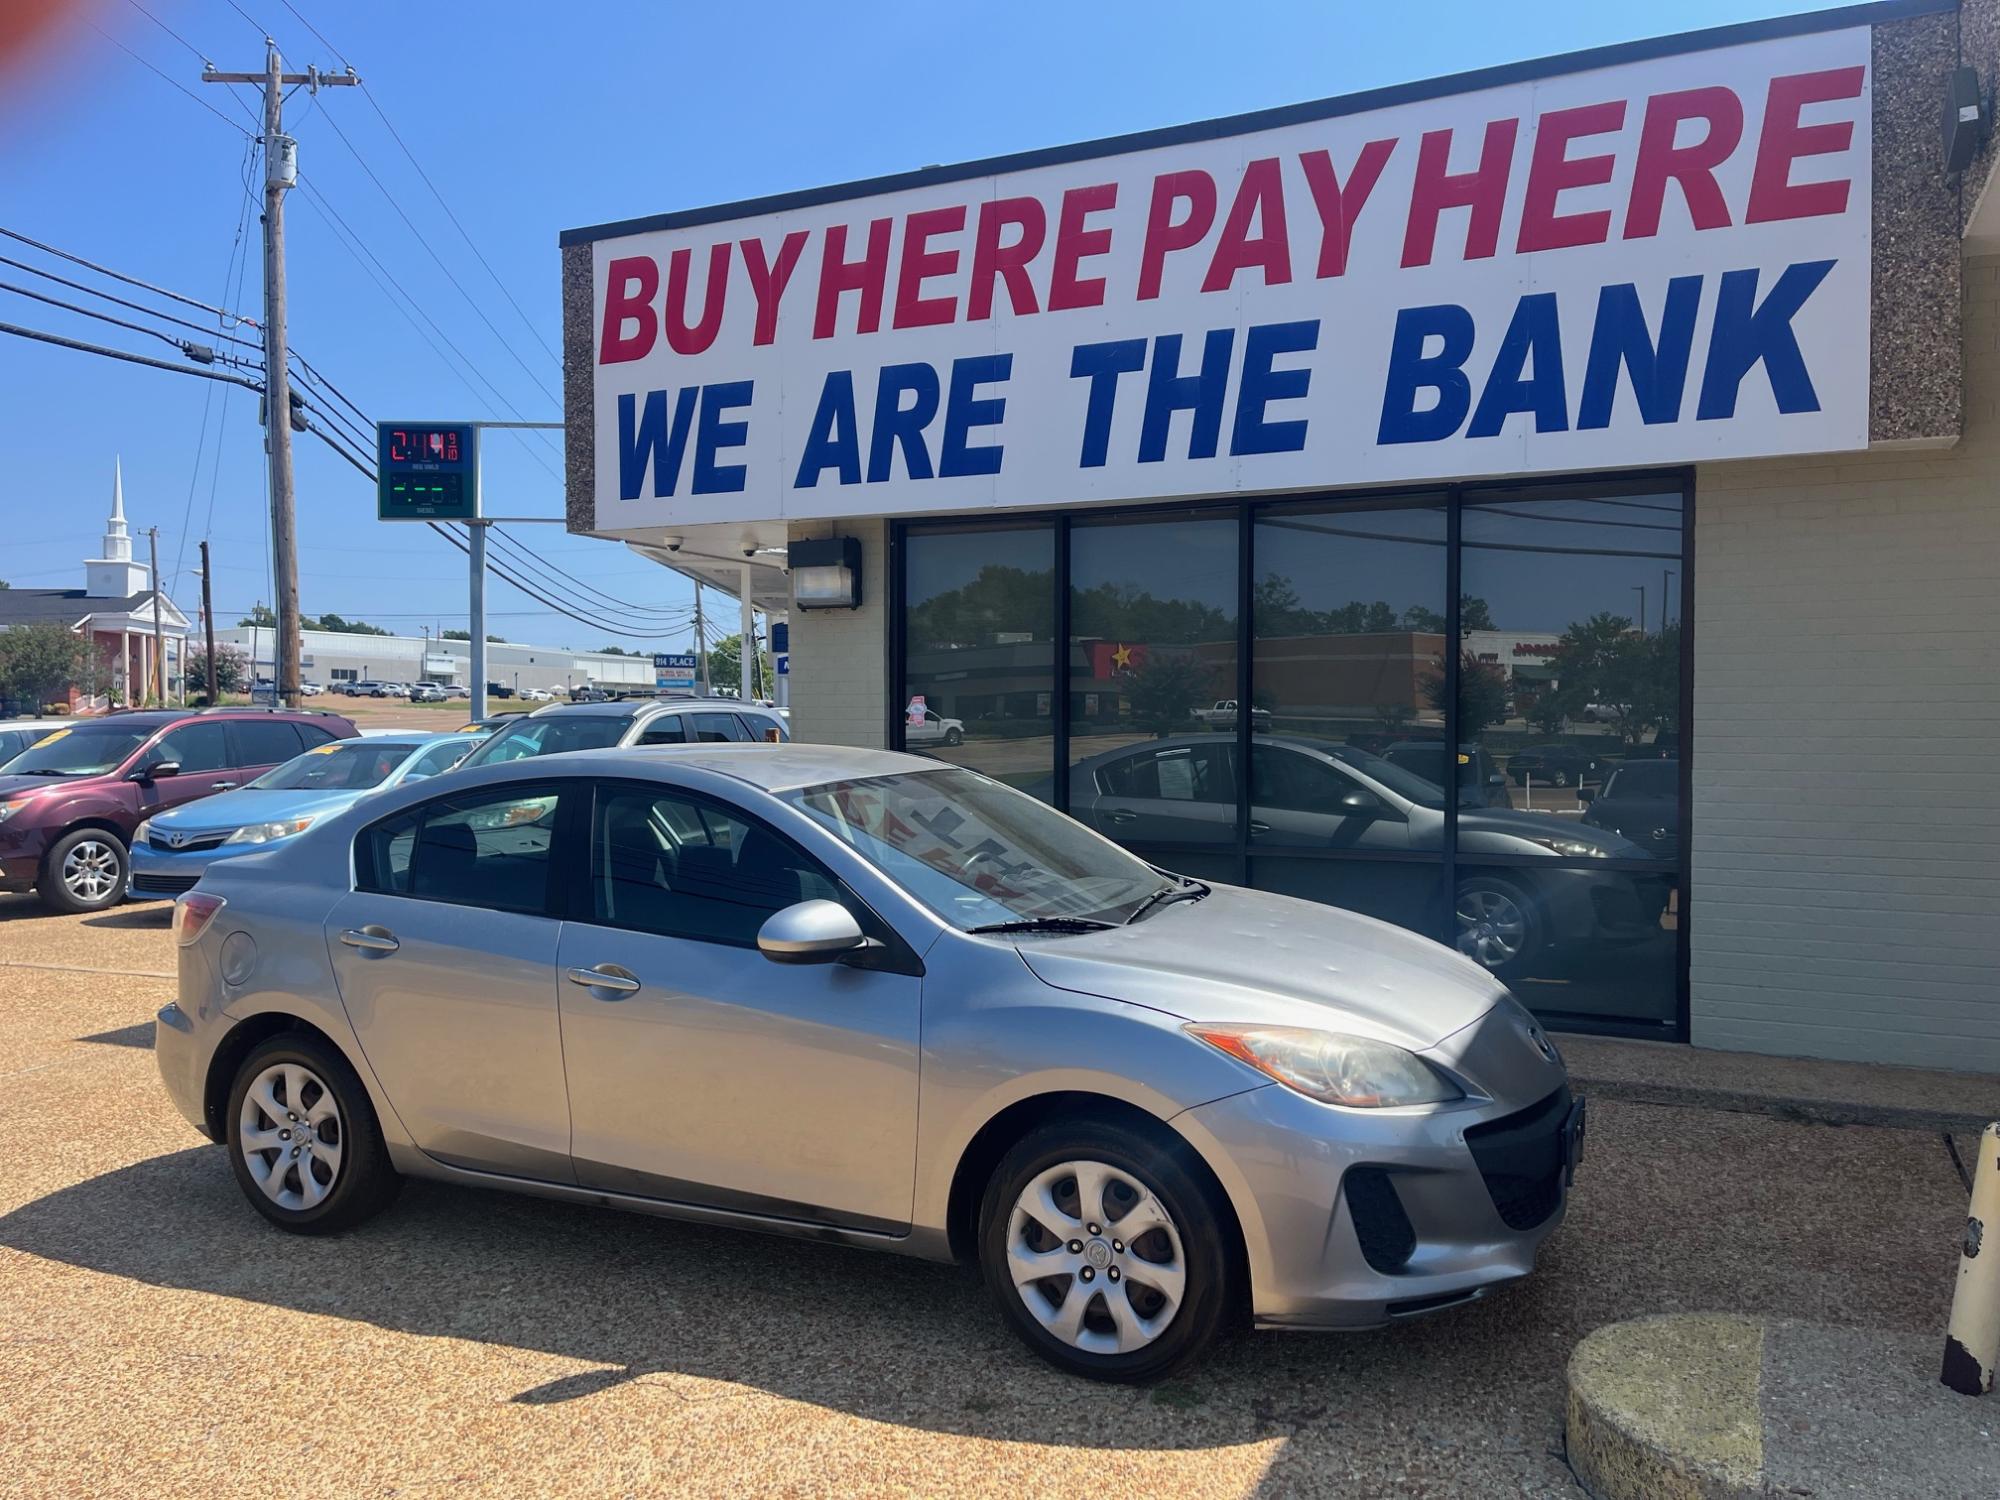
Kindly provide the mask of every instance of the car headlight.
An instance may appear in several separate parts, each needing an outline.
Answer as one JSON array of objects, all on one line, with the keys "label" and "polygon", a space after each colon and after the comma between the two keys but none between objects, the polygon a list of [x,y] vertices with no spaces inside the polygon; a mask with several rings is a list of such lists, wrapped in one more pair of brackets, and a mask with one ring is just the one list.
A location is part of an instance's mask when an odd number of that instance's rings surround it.
[{"label": "car headlight", "polygon": [[1527,841],[1547,849],[1560,856],[1574,858],[1597,857],[1611,857],[1611,851],[1602,844],[1591,841],[1558,837],[1530,837]]},{"label": "car headlight", "polygon": [[134,830],[131,841],[134,846],[147,842],[151,827],[152,819],[148,818],[141,821]]},{"label": "car headlight", "polygon": [[0,824],[3,824],[16,814],[24,804],[24,799],[11,802],[0,803]]},{"label": "car headlight", "polygon": [[250,824],[239,828],[225,840],[225,844],[262,844],[290,837],[304,831],[314,820],[310,817],[299,817],[288,819]]},{"label": "car headlight", "polygon": [[1377,1108],[1446,1102],[1463,1097],[1462,1091],[1408,1049],[1359,1037],[1288,1026],[1187,1024],[1188,1033],[1254,1068],[1286,1087],[1319,1101],[1351,1108]]}]

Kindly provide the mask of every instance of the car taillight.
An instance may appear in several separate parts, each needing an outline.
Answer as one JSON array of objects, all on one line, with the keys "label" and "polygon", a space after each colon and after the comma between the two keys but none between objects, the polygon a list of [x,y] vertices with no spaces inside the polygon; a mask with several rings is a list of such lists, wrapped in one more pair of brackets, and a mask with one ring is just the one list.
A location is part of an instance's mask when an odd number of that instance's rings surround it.
[{"label": "car taillight", "polygon": [[173,911],[173,933],[177,945],[186,946],[198,940],[216,915],[226,904],[225,898],[196,891],[184,894],[176,900]]}]

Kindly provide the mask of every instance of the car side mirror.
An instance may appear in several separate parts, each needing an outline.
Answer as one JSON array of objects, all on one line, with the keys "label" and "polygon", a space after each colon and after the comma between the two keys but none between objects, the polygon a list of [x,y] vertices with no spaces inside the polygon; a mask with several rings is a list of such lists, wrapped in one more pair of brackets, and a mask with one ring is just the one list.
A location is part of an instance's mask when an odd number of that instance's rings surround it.
[{"label": "car side mirror", "polygon": [[1345,793],[1338,799],[1337,806],[1341,813],[1348,816],[1375,816],[1383,810],[1382,800],[1364,789],[1356,788]]},{"label": "car side mirror", "polygon": [[131,780],[141,783],[149,783],[157,779],[178,776],[180,769],[179,763],[174,761],[161,761],[142,766],[132,773]]},{"label": "car side mirror", "polygon": [[1576,788],[1576,798],[1581,805],[1588,805],[1594,801],[1598,793],[1598,788],[1592,786],[1580,785]]},{"label": "car side mirror", "polygon": [[772,914],[760,928],[757,941],[760,952],[772,962],[797,965],[833,962],[869,944],[854,915],[847,908],[832,900],[816,899],[798,903]]},{"label": "car side mirror", "polygon": [[1487,781],[1487,785],[1491,787],[1504,787],[1506,784],[1506,778],[1501,774],[1495,773],[1488,776]]}]

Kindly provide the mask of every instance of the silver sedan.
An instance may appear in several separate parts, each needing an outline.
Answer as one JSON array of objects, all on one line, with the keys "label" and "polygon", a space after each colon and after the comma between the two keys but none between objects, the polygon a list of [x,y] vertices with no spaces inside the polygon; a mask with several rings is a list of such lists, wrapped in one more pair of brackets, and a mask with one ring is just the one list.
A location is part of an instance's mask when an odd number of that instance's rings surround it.
[{"label": "silver sedan", "polygon": [[302,1234],[346,1229],[388,1206],[405,1174],[946,1259],[977,1259],[1005,1320],[1044,1358],[1086,1377],[1149,1381],[1187,1363],[1230,1325],[1361,1329],[1465,1302],[1531,1271],[1538,1243],[1560,1222],[1583,1131],[1556,1049],[1491,974],[1446,948],[1361,915],[1168,875],[1029,797],[967,770],[913,757],[817,745],[729,745],[587,752],[494,765],[389,792],[266,852],[217,865],[176,906],[180,999],[160,1012],[155,1053],[167,1090],[194,1127],[220,1143],[249,1202],[275,1225]]}]

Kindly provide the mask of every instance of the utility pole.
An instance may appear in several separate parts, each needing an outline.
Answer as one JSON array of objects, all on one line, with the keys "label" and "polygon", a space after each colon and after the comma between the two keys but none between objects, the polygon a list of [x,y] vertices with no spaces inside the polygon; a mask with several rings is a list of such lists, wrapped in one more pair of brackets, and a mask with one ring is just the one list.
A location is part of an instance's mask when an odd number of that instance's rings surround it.
[{"label": "utility pole", "polygon": [[287,322],[283,220],[283,196],[297,181],[296,143],[282,129],[283,88],[288,85],[305,85],[316,94],[319,86],[353,86],[361,81],[351,68],[335,76],[310,67],[305,74],[286,74],[275,42],[267,36],[265,68],[261,73],[222,73],[206,65],[202,82],[258,85],[264,89],[264,135],[265,184],[264,241],[265,426],[269,466],[277,621],[274,672],[276,698],[286,706],[298,707],[300,639],[293,456],[291,446],[291,405],[287,364]]},{"label": "utility pole", "polygon": [[711,695],[711,686],[703,616],[702,585],[698,577],[695,582],[695,653],[697,657],[700,696],[707,697]]},{"label": "utility pole", "polygon": [[202,612],[205,634],[206,674],[206,706],[215,707],[219,700],[216,673],[216,656],[210,575],[209,544],[206,539],[199,544],[201,560],[202,594]]},{"label": "utility pole", "polygon": [[148,527],[153,623],[153,662],[154,696],[159,706],[166,707],[164,660],[162,649],[162,635],[159,573],[158,568],[157,526]]}]

